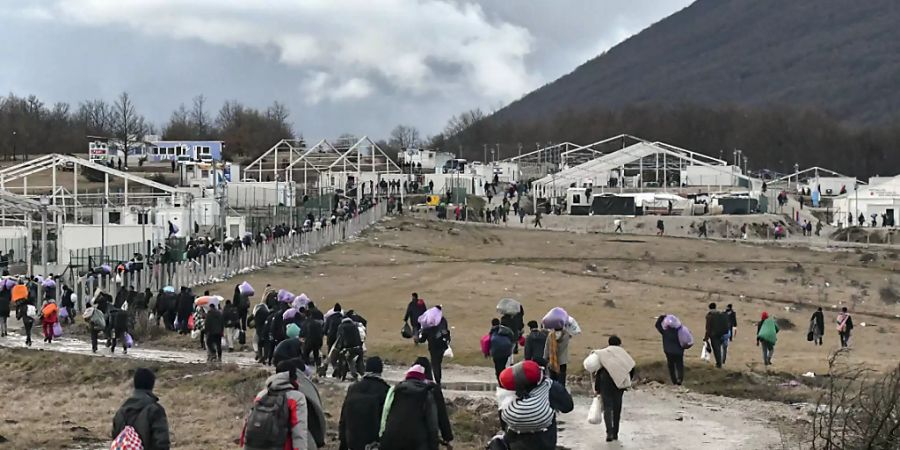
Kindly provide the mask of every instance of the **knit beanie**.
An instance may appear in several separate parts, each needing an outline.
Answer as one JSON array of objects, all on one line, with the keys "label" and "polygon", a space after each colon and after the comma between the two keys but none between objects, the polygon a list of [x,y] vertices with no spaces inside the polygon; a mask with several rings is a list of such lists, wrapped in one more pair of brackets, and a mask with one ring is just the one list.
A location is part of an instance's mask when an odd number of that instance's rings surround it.
[{"label": "knit beanie", "polygon": [[505,369],[500,373],[499,382],[501,387],[508,390],[515,391],[529,389],[539,384],[542,378],[542,371],[540,366],[534,361],[526,360]]},{"label": "knit beanie", "polygon": [[290,323],[286,328],[286,334],[288,338],[297,338],[300,334],[300,327],[296,324],[294,323]]},{"label": "knit beanie", "polygon": [[381,374],[383,371],[383,362],[381,358],[377,356],[374,356],[367,359],[365,365],[365,372],[368,373]]},{"label": "knit beanie", "polygon": [[152,370],[145,368],[139,368],[135,370],[134,379],[134,388],[143,390],[152,391],[154,387],[155,383],[155,375]]},{"label": "knit beanie", "polygon": [[426,377],[424,368],[420,365],[416,364],[411,367],[406,373],[405,378],[407,380],[414,380],[425,381]]}]

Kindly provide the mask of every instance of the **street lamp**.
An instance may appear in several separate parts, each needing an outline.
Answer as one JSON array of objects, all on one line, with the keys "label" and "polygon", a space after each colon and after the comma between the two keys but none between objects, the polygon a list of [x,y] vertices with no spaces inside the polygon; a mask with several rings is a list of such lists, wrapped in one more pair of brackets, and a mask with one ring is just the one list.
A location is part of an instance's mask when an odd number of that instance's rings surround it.
[{"label": "street lamp", "polygon": [[12,133],[12,142],[13,140],[12,149],[12,159],[15,160],[16,154],[16,141],[17,131],[13,130]]}]

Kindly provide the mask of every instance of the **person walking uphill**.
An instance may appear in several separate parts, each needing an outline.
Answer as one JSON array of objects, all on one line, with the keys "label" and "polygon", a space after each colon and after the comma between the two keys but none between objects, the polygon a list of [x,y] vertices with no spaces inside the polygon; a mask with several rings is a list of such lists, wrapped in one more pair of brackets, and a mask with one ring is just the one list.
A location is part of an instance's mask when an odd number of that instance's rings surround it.
[{"label": "person walking uphill", "polygon": [[606,442],[617,441],[619,437],[620,421],[623,402],[623,396],[626,389],[630,388],[634,374],[635,363],[631,356],[621,347],[621,339],[613,334],[608,341],[609,346],[603,349],[593,351],[583,362],[585,370],[593,374],[594,391],[600,395],[602,401],[603,417],[606,427]]},{"label": "person walking uphill", "polygon": [[[446,319],[443,315],[437,325],[432,327],[424,328],[420,331],[419,342],[427,342],[434,380],[437,384],[441,384],[442,374],[442,364],[444,353],[448,350],[451,339],[450,327]],[[435,307],[441,310],[443,308],[439,305]]]},{"label": "person walking uphill", "polygon": [[842,348],[848,347],[853,327],[854,327],[851,315],[849,313],[847,307],[842,307],[842,311],[838,316],[836,320],[837,326],[837,331],[838,331]]},{"label": "person walking uphill", "polygon": [[548,368],[550,371],[550,378],[555,381],[559,382],[562,386],[566,386],[568,356],[568,346],[572,336],[565,328],[551,331],[547,337],[543,355],[544,360],[548,362]]},{"label": "person walking uphill", "polygon": [[384,406],[382,417],[381,448],[395,450],[438,450],[440,440],[437,408],[433,392],[435,385],[426,382],[425,370],[421,365],[415,364],[407,372],[404,380],[388,392]]},{"label": "person walking uphill", "polygon": [[0,290],[0,337],[4,337],[7,336],[7,321],[10,315],[11,309],[11,293],[9,289]]},{"label": "person walking uphill", "polygon": [[683,326],[678,318],[672,315],[660,315],[657,320],[655,326],[662,337],[663,349],[666,357],[669,374],[673,385],[682,385],[684,378],[684,354],[685,348],[693,344],[693,339],[690,335],[690,332]]},{"label": "person walking uphill", "polygon": [[383,364],[382,360],[376,356],[367,359],[365,365],[365,374],[362,379],[349,387],[342,406],[339,424],[339,437],[340,443],[339,450],[366,450],[374,443],[378,442],[382,414],[386,397],[390,387],[382,378]]},{"label": "person walking uphill", "polygon": [[774,319],[770,317],[767,312],[762,312],[760,321],[757,327],[757,346],[762,346],[763,361],[765,366],[772,365],[771,361],[774,353],[774,348],[777,341],[777,334],[779,329]]},{"label": "person walking uphill", "polygon": [[307,405],[305,396],[297,389],[297,376],[294,364],[288,360],[277,365],[276,373],[266,380],[266,387],[254,398],[254,403],[241,434],[240,445],[244,450],[267,450],[271,449],[302,450],[315,449],[315,445],[309,448]]},{"label": "person walking uphill", "polygon": [[170,450],[169,428],[165,408],[159,404],[159,400],[153,393],[155,382],[155,374],[148,368],[138,368],[135,372],[133,381],[134,389],[133,393],[123,404],[113,418],[112,437],[117,440],[130,432],[128,428],[132,428],[139,438],[144,450]]},{"label": "person walking uphill", "polygon": [[547,331],[539,329],[538,323],[533,320],[528,322],[528,326],[530,330],[530,334],[526,337],[524,347],[524,360],[529,360],[533,361],[540,357],[543,361],[543,354],[547,339]]},{"label": "person walking uphill", "polygon": [[41,317],[42,329],[44,337],[44,342],[51,343],[54,336],[54,326],[58,323],[59,319],[58,317],[59,309],[54,300],[51,299],[46,302],[41,311]]},{"label": "person walking uphill", "polygon": [[499,379],[500,373],[505,369],[510,358],[513,352],[514,343],[516,338],[514,331],[507,327],[501,324],[499,319],[493,318],[491,324],[492,326],[489,332],[490,338],[490,356],[493,360],[495,371],[495,376]]},{"label": "person walking uphill", "polygon": [[92,351],[95,354],[98,350],[99,333],[106,329],[106,324],[105,317],[102,311],[95,307],[89,302],[88,302],[83,313],[83,318],[87,325],[90,334]]},{"label": "person walking uphill", "polygon": [[224,317],[221,311],[217,308],[215,304],[209,304],[209,310],[206,316],[205,323],[206,338],[207,340],[208,362],[222,362],[222,340],[225,326]]},{"label": "person walking uphill", "polygon": [[498,379],[500,387],[497,391],[498,409],[504,434],[502,439],[509,450],[556,450],[558,429],[556,417],[556,412],[568,413],[574,409],[573,399],[567,390],[560,384],[544,377],[544,370],[537,361],[526,360],[505,369]]},{"label": "person walking uphill", "polygon": [[411,295],[411,299],[407,306],[403,321],[406,324],[410,327],[412,336],[418,335],[420,329],[419,318],[427,309],[425,301],[419,298],[418,294],[414,292]]},{"label": "person walking uphill", "polygon": [[809,340],[813,342],[815,345],[819,346],[823,345],[823,338],[825,330],[825,324],[823,311],[821,307],[818,307],[816,312],[813,313],[810,319],[810,326],[808,336]]},{"label": "person walking uphill", "polygon": [[[26,340],[26,346],[32,346],[32,337],[31,339],[33,325],[37,315],[37,308],[32,304],[25,297],[20,300],[15,302],[16,306],[16,319],[22,321],[24,328]],[[16,298],[14,293],[13,299]]]},{"label": "person walking uphill", "polygon": [[721,368],[724,363],[723,358],[723,339],[725,339],[731,328],[731,323],[727,314],[716,309],[716,303],[710,303],[708,312],[706,316],[706,323],[704,341],[709,342],[715,359],[717,368]]}]

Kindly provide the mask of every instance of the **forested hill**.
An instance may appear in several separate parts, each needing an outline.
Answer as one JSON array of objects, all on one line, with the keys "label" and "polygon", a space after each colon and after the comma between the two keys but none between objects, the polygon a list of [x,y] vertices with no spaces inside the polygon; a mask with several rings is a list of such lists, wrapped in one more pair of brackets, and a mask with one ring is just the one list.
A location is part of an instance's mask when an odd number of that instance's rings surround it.
[{"label": "forested hill", "polygon": [[646,103],[669,105],[688,104],[715,106],[726,104],[755,107],[773,104],[822,111],[844,122],[869,125],[882,124],[900,118],[900,26],[900,2],[892,0],[699,0],[692,5],[652,26],[578,68],[573,72],[529,94],[493,115],[492,121],[532,121],[544,119],[566,110],[577,111],[593,108],[616,109],[623,106]]}]

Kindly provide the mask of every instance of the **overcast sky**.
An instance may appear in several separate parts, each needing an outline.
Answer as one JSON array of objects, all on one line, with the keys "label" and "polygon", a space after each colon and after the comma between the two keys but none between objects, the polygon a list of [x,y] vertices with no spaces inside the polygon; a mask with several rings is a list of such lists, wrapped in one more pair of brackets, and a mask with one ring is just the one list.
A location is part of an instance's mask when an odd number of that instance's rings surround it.
[{"label": "overcast sky", "polygon": [[74,104],[89,98],[111,99],[124,90],[133,95],[142,113],[161,126],[173,110],[201,92],[215,111],[230,98],[261,109],[276,99],[288,105],[295,129],[311,140],[333,137],[345,132],[382,138],[398,123],[413,125],[429,135],[440,131],[451,115],[474,108],[492,111],[555,79],[635,33],[690,4],[690,0],[432,0],[2,0],[0,10],[0,89],[19,94],[36,94],[46,102],[64,101]]}]

